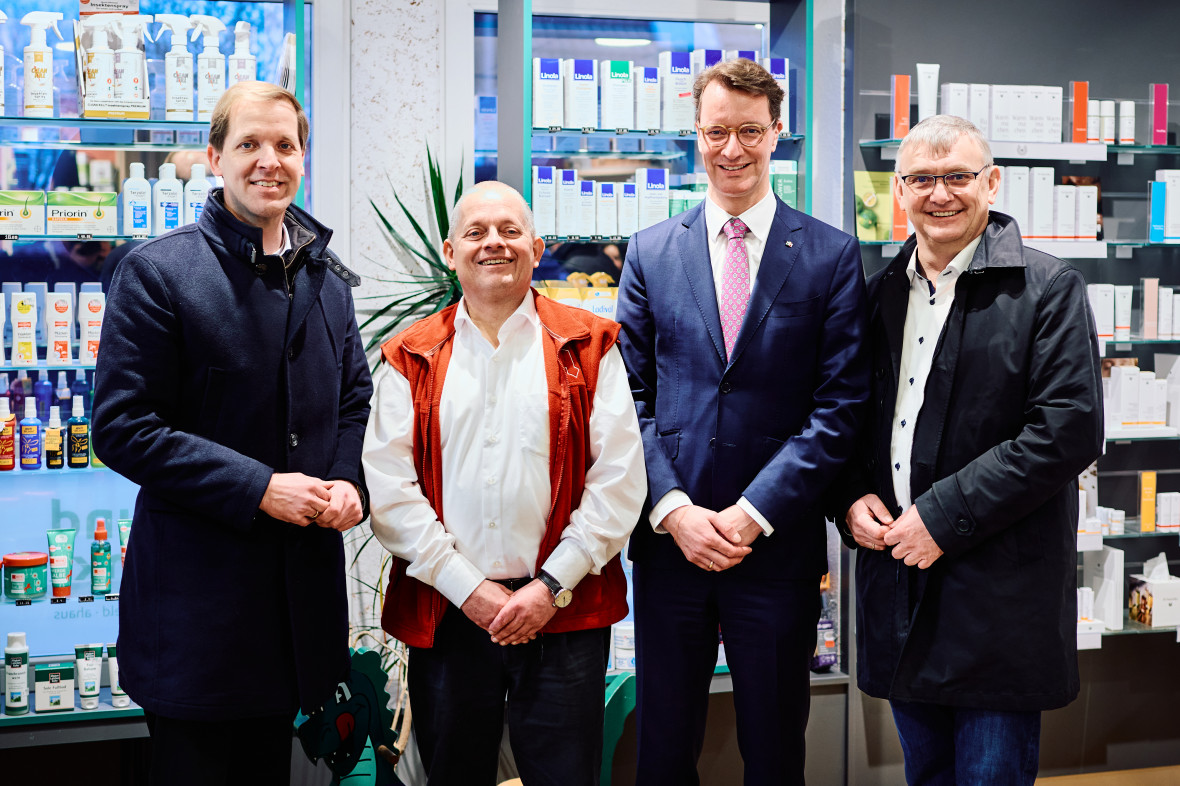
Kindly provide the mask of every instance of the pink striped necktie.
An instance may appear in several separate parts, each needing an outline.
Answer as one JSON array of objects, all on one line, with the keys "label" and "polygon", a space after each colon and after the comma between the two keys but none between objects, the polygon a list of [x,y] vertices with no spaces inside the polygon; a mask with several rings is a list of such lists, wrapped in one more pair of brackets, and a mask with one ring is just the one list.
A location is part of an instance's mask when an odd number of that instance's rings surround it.
[{"label": "pink striped necktie", "polygon": [[731,357],[736,339],[746,313],[751,291],[748,254],[744,236],[749,228],[737,217],[730,219],[723,227],[728,239],[722,274],[722,288],[720,304],[720,315],[727,360]]}]

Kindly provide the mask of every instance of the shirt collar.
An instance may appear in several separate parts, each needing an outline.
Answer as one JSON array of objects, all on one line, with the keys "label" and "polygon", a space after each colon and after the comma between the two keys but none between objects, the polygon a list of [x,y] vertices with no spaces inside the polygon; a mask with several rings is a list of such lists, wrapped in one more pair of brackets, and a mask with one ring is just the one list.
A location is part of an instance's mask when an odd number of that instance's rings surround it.
[{"label": "shirt collar", "polygon": [[[774,218],[777,207],[773,190],[768,190],[767,194],[756,204],[737,217],[748,227],[749,233],[763,241],[767,238]],[[732,216],[717,204],[707,195],[705,201],[705,213],[706,227],[710,240],[723,232],[723,228]]]},{"label": "shirt collar", "polygon": [[[532,291],[530,290],[512,314],[506,319],[499,332],[499,336],[501,340],[510,332],[520,325],[539,326],[539,320]],[[462,297],[459,302],[455,317],[455,328],[457,332],[461,330],[479,332],[466,307],[466,297]]]},{"label": "shirt collar", "polygon": [[282,239],[281,246],[277,253],[280,257],[286,255],[292,248],[291,238],[285,220],[281,226],[281,237]]},{"label": "shirt collar", "polygon": [[[967,269],[982,239],[982,233],[966,245],[951,261],[943,272],[952,271],[954,277],[961,276]],[[911,287],[918,276],[917,263],[918,250],[916,244],[906,267],[907,277]]]}]

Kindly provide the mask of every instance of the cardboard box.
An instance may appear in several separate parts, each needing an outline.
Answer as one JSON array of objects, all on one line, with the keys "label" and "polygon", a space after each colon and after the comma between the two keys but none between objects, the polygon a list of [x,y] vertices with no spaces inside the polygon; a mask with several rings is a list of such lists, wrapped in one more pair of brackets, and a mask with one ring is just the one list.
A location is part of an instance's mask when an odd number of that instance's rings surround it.
[{"label": "cardboard box", "polygon": [[902,139],[907,135],[910,128],[910,74],[893,74],[891,78],[891,105],[890,126],[893,139]]},{"label": "cardboard box", "polygon": [[1145,574],[1130,574],[1128,581],[1128,605],[1129,615],[1132,620],[1149,627],[1168,627],[1180,625],[1180,578],[1171,576],[1161,579],[1148,578]]},{"label": "cardboard box", "polygon": [[1075,143],[1087,143],[1088,119],[1088,95],[1089,81],[1071,81],[1070,85],[1071,105],[1071,141]]},{"label": "cardboard box", "polygon": [[75,709],[74,694],[75,690],[74,667],[73,663],[36,664],[34,677],[35,685],[35,712],[40,713],[71,711]]},{"label": "cardboard box", "polygon": [[109,236],[118,235],[118,194],[113,192],[55,192],[46,194],[46,234],[53,236],[75,236],[80,235]]},{"label": "cardboard box", "polygon": [[45,226],[45,215],[46,193],[42,191],[0,191],[0,235],[15,236],[44,235],[46,231]]}]

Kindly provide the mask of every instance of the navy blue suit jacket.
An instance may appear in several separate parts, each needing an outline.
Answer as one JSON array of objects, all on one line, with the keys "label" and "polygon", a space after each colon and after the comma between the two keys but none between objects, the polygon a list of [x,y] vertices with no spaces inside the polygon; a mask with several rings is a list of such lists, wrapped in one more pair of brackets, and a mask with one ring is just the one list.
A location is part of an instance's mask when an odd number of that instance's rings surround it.
[{"label": "navy blue suit jacket", "polygon": [[[772,537],[755,541],[752,552],[737,569],[799,579],[818,578],[826,569],[826,539],[820,499],[850,453],[868,394],[868,365],[862,346],[865,329],[865,287],[858,242],[852,237],[777,201],[777,209],[732,358],[727,364],[709,254],[704,204],[634,235],[630,243],[621,277],[617,318],[622,325],[621,346],[637,408],[645,448],[650,506],[674,488],[683,489],[695,504],[719,511],[745,497],[775,527]],[[656,548],[669,548],[671,537],[654,533],[645,511],[632,537],[631,558],[641,562]]]}]

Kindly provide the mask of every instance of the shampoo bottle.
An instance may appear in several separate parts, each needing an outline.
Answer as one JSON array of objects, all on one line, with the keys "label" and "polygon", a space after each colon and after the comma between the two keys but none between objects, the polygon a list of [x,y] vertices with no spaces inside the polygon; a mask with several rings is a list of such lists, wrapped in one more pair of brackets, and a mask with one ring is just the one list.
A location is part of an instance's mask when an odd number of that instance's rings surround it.
[{"label": "shampoo bottle", "polygon": [[8,632],[7,637],[7,645],[5,649],[5,714],[10,715],[22,715],[28,712],[28,650],[25,632]]},{"label": "shampoo bottle", "polygon": [[90,423],[84,412],[83,397],[77,394],[73,399],[72,416],[67,422],[68,441],[67,446],[67,460],[69,468],[85,468],[89,466]]},{"label": "shampoo bottle", "polygon": [[42,422],[36,415],[36,401],[32,398],[25,398],[25,417],[20,423],[20,461],[22,470],[36,470],[41,468],[42,460]]},{"label": "shampoo bottle", "polygon": [[25,117],[54,117],[53,74],[53,53],[47,42],[47,27],[52,26],[60,41],[62,37],[56,21],[63,19],[63,14],[59,12],[34,11],[26,14],[20,22],[30,27],[31,43],[24,48],[24,72],[23,105]]},{"label": "shampoo bottle", "polygon": [[16,431],[15,416],[9,411],[9,399],[5,396],[0,396],[0,471],[9,471],[14,469],[16,460],[15,445],[15,435]]},{"label": "shampoo bottle", "polygon": [[92,596],[105,595],[109,593],[111,588],[111,545],[107,537],[107,531],[105,525],[105,519],[98,517],[93,541],[91,545],[91,585]]},{"label": "shampoo bottle", "polygon": [[138,237],[146,237],[152,233],[151,209],[152,195],[150,186],[144,175],[144,164],[140,162],[132,162],[129,167],[131,176],[124,181],[122,198],[123,216],[123,234]]},{"label": "shampoo bottle", "polygon": [[180,226],[182,209],[183,189],[181,183],[175,176],[175,164],[165,163],[160,166],[158,179],[153,189],[153,200],[152,211],[154,219],[154,234],[159,235],[176,228]]},{"label": "shampoo bottle", "polygon": [[250,52],[250,38],[251,26],[249,22],[239,20],[234,27],[235,39],[235,49],[228,62],[229,72],[229,86],[245,81],[255,81],[257,77],[256,58]]},{"label": "shampoo bottle", "polygon": [[47,425],[44,432],[44,446],[46,469],[62,469],[65,464],[65,453],[60,414],[60,407],[51,405]]},{"label": "shampoo bottle", "polygon": [[199,219],[204,207],[209,190],[208,180],[205,175],[205,167],[201,164],[193,164],[191,168],[191,178],[185,185],[183,190],[184,196],[184,224],[196,223]]},{"label": "shampoo bottle", "polygon": [[175,14],[156,14],[155,19],[163,24],[156,40],[162,35],[165,28],[171,31],[171,48],[165,56],[166,89],[165,94],[165,119],[170,120],[193,121],[193,59],[187,48],[187,32],[193,25],[187,16]]},{"label": "shampoo bottle", "polygon": [[210,121],[215,107],[226,87],[226,65],[225,56],[219,51],[219,33],[226,29],[225,25],[215,17],[197,14],[190,17],[194,24],[193,40],[202,34],[204,47],[197,59],[197,120],[206,122]]},{"label": "shampoo bottle", "polygon": [[49,372],[42,368],[38,373],[38,380],[33,386],[33,397],[36,403],[36,411],[37,417],[44,421],[48,418],[49,413],[49,409],[53,402],[54,396],[54,389],[52,384],[49,379]]}]

